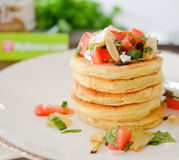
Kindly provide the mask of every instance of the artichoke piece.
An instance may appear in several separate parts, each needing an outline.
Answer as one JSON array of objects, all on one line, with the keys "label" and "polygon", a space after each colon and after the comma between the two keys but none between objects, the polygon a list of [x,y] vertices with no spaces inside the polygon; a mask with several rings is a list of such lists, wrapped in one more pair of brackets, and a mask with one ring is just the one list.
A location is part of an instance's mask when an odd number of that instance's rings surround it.
[{"label": "artichoke piece", "polygon": [[148,132],[143,130],[137,129],[139,130],[133,130],[132,133],[132,137],[131,142],[133,142],[133,143],[130,148],[132,150],[137,152],[141,150],[143,148],[153,139],[155,132]]},{"label": "artichoke piece", "polygon": [[[57,117],[62,121],[68,126],[72,123],[72,120],[68,119],[70,118],[67,118],[56,112],[50,115],[51,116],[56,116]],[[46,122],[46,126],[52,128],[57,128],[53,121],[52,120],[51,121],[49,117],[47,124]]]},{"label": "artichoke piece", "polygon": [[97,151],[98,151],[101,144],[104,143],[104,134],[100,131],[97,131],[93,132],[93,133],[90,138],[92,149],[91,148],[91,153],[97,153]]},{"label": "artichoke piece", "polygon": [[143,56],[144,59],[152,59],[157,52],[157,55],[160,51],[157,50],[157,38],[155,37],[151,37],[149,36],[146,41],[144,45]]}]

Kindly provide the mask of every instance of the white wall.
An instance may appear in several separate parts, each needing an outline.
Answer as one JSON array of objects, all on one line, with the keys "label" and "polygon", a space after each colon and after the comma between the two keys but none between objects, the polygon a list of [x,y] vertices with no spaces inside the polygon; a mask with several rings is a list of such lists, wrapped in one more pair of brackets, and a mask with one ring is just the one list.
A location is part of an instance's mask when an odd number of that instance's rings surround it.
[{"label": "white wall", "polygon": [[117,22],[129,28],[135,27],[144,29],[145,32],[150,33],[157,36],[159,38],[160,42],[167,42],[165,41],[176,39],[175,37],[178,37],[178,42],[179,40],[179,0],[95,0],[101,3],[102,7],[103,10],[108,13],[111,9],[113,6],[117,6],[121,7],[122,11],[122,13],[117,16],[115,20]]}]

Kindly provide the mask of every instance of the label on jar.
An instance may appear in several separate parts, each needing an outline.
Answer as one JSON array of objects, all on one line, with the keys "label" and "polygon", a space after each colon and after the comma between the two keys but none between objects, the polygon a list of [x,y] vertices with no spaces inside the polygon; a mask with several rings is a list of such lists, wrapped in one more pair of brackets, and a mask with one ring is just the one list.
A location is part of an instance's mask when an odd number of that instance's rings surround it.
[{"label": "label on jar", "polygon": [[32,0],[0,0],[0,31],[8,32],[9,31],[14,31],[18,32],[23,31],[30,31],[34,29],[35,25],[35,16],[34,5],[34,1]]}]

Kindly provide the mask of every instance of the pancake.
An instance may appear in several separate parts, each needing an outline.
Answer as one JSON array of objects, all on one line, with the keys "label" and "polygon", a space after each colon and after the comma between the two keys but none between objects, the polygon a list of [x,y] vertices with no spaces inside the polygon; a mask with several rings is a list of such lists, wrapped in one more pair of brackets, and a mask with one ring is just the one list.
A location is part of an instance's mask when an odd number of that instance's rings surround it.
[{"label": "pancake", "polygon": [[108,106],[86,102],[78,98],[72,91],[72,92],[71,96],[74,104],[80,113],[82,113],[91,117],[95,119],[98,119],[107,120],[119,122],[124,121],[128,121],[139,120],[150,114],[150,113],[156,109],[160,106],[160,97],[154,98],[153,100],[142,103],[131,104],[127,105],[119,106]]},{"label": "pancake", "polygon": [[118,66],[113,63],[106,63],[108,62],[98,65],[94,64],[83,57],[78,57],[74,56],[71,60],[70,65],[71,63],[71,66],[74,71],[87,76],[91,76],[99,78],[108,79],[129,79],[153,74],[159,72],[160,69],[161,71],[162,63],[163,59],[159,57],[155,57],[149,60],[141,61],[134,63],[126,65]]},{"label": "pancake", "polygon": [[141,90],[150,86],[161,83],[164,79],[163,75],[161,71],[158,71],[160,72],[154,74],[136,78],[125,80],[110,80],[93,77],[83,75],[75,72],[74,75],[74,79],[80,84],[88,88],[96,90],[101,92],[116,93],[127,93]]},{"label": "pancake", "polygon": [[117,122],[113,121],[107,120],[96,119],[91,116],[79,111],[79,118],[80,118],[87,123],[96,127],[101,128],[107,130],[108,130],[114,125],[120,124],[118,125],[123,126],[125,126],[124,127],[133,129],[136,128],[145,129],[149,129],[154,127],[158,125],[163,121],[163,117],[165,112],[165,108],[163,103],[161,103],[160,107],[152,112],[151,114],[147,116],[140,120],[136,121]]},{"label": "pancake", "polygon": [[161,96],[163,92],[161,83],[156,85],[152,86],[151,86],[139,91],[128,93],[119,94],[113,93],[107,93],[101,92],[91,89],[85,87],[79,84],[78,82],[74,81],[73,86],[76,96],[84,101],[90,102],[98,104],[114,106],[118,106],[128,104],[145,102],[153,99],[156,97]]}]

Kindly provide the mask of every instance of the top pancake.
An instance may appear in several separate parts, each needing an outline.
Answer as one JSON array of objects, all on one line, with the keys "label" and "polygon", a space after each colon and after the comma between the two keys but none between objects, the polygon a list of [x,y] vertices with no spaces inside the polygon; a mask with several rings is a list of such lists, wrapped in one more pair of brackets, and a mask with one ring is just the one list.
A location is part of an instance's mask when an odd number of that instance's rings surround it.
[{"label": "top pancake", "polygon": [[91,76],[99,78],[108,79],[128,79],[135,78],[156,73],[160,70],[161,70],[163,58],[157,56],[152,59],[143,61],[141,61],[126,65],[118,66],[113,63],[106,62],[100,65],[94,64],[83,57],[79,57],[74,56],[71,60],[71,66],[74,71],[87,76]]}]

